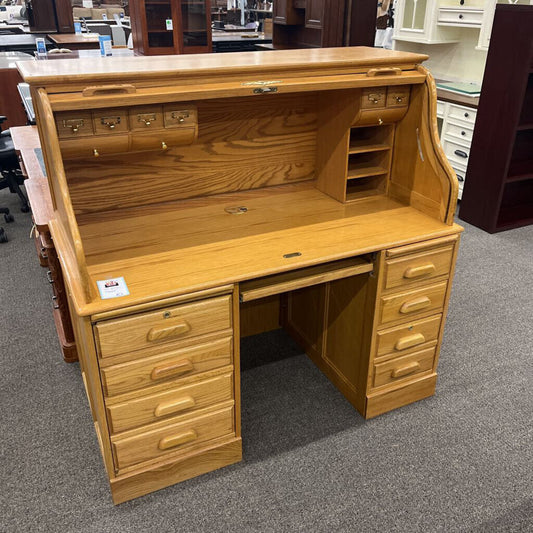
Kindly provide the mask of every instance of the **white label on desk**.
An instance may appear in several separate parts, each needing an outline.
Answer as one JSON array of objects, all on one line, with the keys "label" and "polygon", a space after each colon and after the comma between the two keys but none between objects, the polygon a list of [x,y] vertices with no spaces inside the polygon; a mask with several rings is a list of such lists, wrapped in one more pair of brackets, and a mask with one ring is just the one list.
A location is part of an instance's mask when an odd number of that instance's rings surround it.
[{"label": "white label on desk", "polygon": [[123,277],[104,280],[98,280],[97,285],[102,299],[107,299],[120,297],[125,296],[130,294],[125,281]]},{"label": "white label on desk", "polygon": [[172,19],[166,19],[166,30],[170,30],[169,31],[173,30],[173,23]]}]

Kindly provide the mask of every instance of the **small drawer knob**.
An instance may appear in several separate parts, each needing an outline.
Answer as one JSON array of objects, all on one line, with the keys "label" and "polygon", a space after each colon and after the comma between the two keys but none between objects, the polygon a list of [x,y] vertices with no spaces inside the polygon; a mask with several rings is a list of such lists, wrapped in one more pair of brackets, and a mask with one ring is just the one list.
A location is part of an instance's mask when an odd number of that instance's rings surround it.
[{"label": "small drawer knob", "polygon": [[94,157],[99,157],[100,155],[98,150],[96,149],[94,149],[93,152]]},{"label": "small drawer knob", "polygon": [[378,118],[378,125],[382,125],[383,124],[383,120],[380,118]]},{"label": "small drawer knob", "polygon": [[161,146],[162,150],[167,150],[168,148],[167,144],[163,141],[162,140]]}]

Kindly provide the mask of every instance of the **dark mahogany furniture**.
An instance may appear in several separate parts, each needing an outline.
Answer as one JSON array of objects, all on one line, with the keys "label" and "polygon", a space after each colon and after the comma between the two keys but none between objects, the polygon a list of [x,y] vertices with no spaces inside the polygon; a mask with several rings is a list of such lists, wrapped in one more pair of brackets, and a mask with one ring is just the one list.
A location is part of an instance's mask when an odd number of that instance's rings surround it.
[{"label": "dark mahogany furniture", "polygon": [[463,220],[492,233],[533,223],[533,5],[497,5],[471,150],[459,216]]}]

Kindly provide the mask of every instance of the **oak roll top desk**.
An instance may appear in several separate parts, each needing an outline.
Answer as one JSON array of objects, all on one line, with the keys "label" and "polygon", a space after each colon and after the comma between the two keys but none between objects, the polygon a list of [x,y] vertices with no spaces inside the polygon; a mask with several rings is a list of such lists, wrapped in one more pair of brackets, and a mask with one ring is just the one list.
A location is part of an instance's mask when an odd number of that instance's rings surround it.
[{"label": "oak roll top desk", "polygon": [[[20,63],[19,68],[32,93],[54,209],[49,226],[63,270],[82,374],[115,504],[241,460],[239,339],[243,334],[268,329],[267,318],[281,324],[364,417],[369,418],[434,394],[438,358],[461,227],[453,223],[458,182],[439,144],[436,123],[436,89],[430,74],[420,65],[427,56],[362,47],[189,56],[106,58],[89,64],[68,60]],[[125,282],[127,291],[105,294],[108,287]]]}]

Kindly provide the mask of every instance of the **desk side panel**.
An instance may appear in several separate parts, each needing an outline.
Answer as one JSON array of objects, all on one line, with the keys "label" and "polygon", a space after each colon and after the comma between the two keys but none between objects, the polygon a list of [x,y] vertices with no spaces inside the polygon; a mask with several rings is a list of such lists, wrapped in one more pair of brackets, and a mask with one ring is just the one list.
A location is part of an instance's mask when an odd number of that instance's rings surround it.
[{"label": "desk side panel", "polygon": [[426,82],[422,85],[413,85],[409,109],[404,119],[399,122],[396,129],[391,175],[390,196],[409,204],[424,213],[449,225],[453,224],[453,218],[457,202],[458,184],[456,176],[442,149],[438,136],[436,116],[436,88],[433,76],[425,69],[419,66],[419,71],[426,73]]}]

